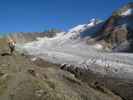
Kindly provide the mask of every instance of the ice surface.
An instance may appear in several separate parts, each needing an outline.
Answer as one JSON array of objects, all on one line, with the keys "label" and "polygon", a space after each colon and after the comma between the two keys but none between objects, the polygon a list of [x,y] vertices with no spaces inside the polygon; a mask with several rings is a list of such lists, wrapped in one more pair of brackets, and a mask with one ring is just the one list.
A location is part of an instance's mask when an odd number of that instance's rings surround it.
[{"label": "ice surface", "polygon": [[19,45],[16,47],[23,49],[29,53],[31,55],[42,58],[53,63],[64,64],[64,63],[69,64],[75,65],[78,67],[82,68],[86,70],[88,69],[94,71],[92,72],[97,72],[102,74],[104,75],[108,75],[114,77],[122,78],[126,78],[133,79],[133,54],[113,53],[107,53],[99,51],[99,49],[102,49],[102,46],[100,44],[92,45],[88,45],[80,39],[80,35],[79,37],[80,32],[73,32],[83,27],[84,25],[81,27],[77,26],[79,27],[73,29],[67,33],[63,32],[58,34],[55,37],[51,38],[46,37],[42,38],[38,38],[38,39],[39,40],[24,44],[20,46]]}]

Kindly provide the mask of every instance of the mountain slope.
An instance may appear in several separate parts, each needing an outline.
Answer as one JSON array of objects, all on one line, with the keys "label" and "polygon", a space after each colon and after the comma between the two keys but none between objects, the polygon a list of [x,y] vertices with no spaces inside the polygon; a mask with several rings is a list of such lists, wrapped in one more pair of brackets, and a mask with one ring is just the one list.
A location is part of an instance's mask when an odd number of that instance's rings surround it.
[{"label": "mountain slope", "polygon": [[133,52],[133,46],[132,48],[133,41],[132,43],[133,39],[133,13],[132,11],[133,7],[133,3],[130,3],[126,5],[114,12],[111,17],[107,20],[101,29],[98,33],[99,33],[98,40],[103,40],[109,45],[111,46],[109,48],[113,49],[113,51],[122,52]]}]

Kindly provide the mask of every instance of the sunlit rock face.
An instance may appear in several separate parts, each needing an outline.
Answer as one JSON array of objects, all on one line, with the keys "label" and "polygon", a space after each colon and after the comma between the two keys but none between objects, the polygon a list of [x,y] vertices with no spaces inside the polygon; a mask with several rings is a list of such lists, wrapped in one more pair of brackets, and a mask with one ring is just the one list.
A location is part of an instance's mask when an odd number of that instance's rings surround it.
[{"label": "sunlit rock face", "polygon": [[124,52],[133,52],[132,46],[133,42],[132,43],[133,39],[133,33],[132,35],[133,31],[133,3],[130,3],[126,5],[114,12],[111,17],[107,20],[99,32],[99,40],[103,40],[108,44],[110,44],[110,48],[114,51],[121,52],[119,51]]}]

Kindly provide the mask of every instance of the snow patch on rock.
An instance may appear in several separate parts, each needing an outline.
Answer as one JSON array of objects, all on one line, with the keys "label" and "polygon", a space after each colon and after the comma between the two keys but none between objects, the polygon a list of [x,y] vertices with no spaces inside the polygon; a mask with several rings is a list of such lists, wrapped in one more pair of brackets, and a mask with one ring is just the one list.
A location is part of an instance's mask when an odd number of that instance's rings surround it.
[{"label": "snow patch on rock", "polygon": [[121,13],[122,16],[127,16],[133,14],[133,8],[132,10],[131,8]]}]

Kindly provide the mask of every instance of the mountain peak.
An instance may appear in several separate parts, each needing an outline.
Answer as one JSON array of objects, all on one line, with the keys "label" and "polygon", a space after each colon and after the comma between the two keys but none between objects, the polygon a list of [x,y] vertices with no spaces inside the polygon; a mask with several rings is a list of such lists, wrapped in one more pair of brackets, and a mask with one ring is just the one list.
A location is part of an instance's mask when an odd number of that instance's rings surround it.
[{"label": "mountain peak", "polygon": [[91,27],[92,27],[101,22],[101,20],[93,18],[90,20],[89,19],[89,23],[85,24],[78,25],[70,29],[69,32],[72,32],[70,33],[75,32],[81,32]]}]

